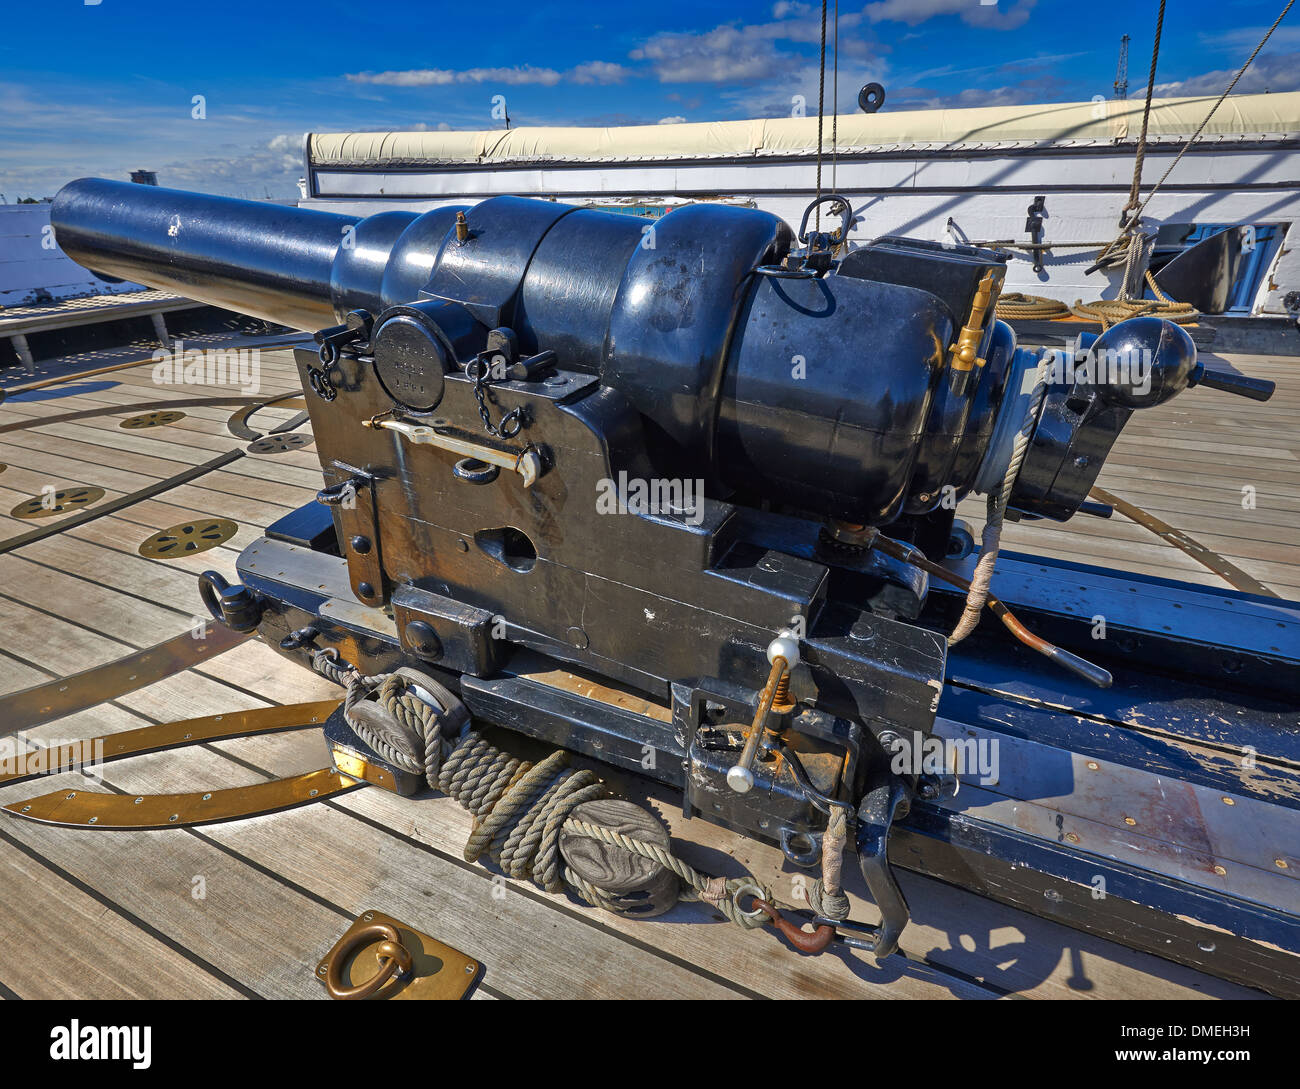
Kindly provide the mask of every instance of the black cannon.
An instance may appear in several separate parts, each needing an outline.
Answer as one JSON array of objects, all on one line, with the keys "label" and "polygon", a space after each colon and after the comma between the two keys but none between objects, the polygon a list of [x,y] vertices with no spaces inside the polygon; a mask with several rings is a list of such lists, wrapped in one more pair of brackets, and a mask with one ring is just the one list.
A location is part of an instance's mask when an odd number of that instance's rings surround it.
[{"label": "black cannon", "polygon": [[[1006,254],[888,236],[844,253],[844,231],[798,237],[776,216],[735,206],[689,205],[655,221],[543,201],[499,196],[471,207],[353,217],[90,179],[64,187],[51,212],[60,247],[85,267],[316,333],[319,350],[297,352],[325,482],[319,501],[276,524],[240,558],[240,587],[207,575],[203,595],[219,620],[260,634],[302,665],[339,662],[371,676],[413,667],[455,694],[475,717],[680,788],[686,811],[775,842],[795,865],[817,865],[829,823],[846,816],[885,925],[866,944],[887,954],[908,915],[885,861],[888,828],[915,798],[944,791],[943,774],[895,764],[900,739],[929,735],[944,682],[947,638],[962,595],[934,599],[930,578],[955,580],[942,564],[970,547],[953,513],[966,494],[995,494],[1005,517],[1067,519],[1079,510],[1128,417],[1199,382],[1234,388],[1232,379],[1206,373],[1186,332],[1154,317],[1123,322],[1075,355],[1029,353],[994,315]],[[347,772],[413,792],[420,783],[334,719],[326,732]],[[1107,671],[1020,629],[1021,639],[1095,683],[1109,683]]]}]

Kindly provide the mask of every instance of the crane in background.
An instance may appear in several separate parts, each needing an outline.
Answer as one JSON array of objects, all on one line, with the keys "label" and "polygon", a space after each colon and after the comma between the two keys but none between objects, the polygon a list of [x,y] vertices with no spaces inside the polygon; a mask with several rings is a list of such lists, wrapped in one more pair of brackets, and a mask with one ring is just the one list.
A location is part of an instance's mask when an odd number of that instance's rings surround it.
[{"label": "crane in background", "polygon": [[1126,99],[1128,86],[1127,76],[1128,64],[1128,47],[1130,39],[1129,34],[1124,34],[1121,39],[1116,76],[1113,86],[1115,99],[1120,100]]}]

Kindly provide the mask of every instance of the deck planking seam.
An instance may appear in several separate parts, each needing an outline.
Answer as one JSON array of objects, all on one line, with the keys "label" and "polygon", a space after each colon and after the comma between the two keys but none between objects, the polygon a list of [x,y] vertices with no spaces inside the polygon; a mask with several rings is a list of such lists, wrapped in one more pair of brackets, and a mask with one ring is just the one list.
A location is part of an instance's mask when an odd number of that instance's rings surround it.
[{"label": "deck planking seam", "polygon": [[[745,997],[762,999],[766,996],[672,954],[601,924],[599,920],[577,910],[543,898],[526,885],[512,882],[512,890],[545,907],[555,909],[586,926],[596,928],[633,946]],[[330,798],[313,804],[334,809],[345,817],[370,826],[388,837],[404,842],[490,884],[495,876],[492,872],[406,836],[396,830],[338,805]],[[193,827],[184,831],[285,887],[306,897],[350,921],[355,914],[208,836]],[[277,778],[273,771],[216,747],[214,743],[202,743],[189,748],[205,751],[267,778]],[[117,699],[105,702],[154,725],[163,721],[145,712],[124,706]],[[213,677],[217,683],[265,702],[267,698],[227,680]],[[58,675],[5,649],[0,651],[52,677]],[[24,602],[16,603],[68,623],[78,623]],[[103,778],[100,785],[119,795],[132,794]]]},{"label": "deck planking seam", "polygon": [[213,964],[194,953],[128,909],[47,858],[0,826],[0,839],[26,856],[83,894],[91,898],[122,919],[203,971],[207,975],[231,988],[246,998],[260,999],[265,997]]}]

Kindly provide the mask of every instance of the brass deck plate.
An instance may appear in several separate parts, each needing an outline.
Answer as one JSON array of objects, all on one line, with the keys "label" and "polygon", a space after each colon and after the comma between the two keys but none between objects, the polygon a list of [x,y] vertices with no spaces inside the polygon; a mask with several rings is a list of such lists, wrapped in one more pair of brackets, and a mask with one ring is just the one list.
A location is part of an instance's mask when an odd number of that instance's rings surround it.
[{"label": "brass deck plate", "polygon": [[338,705],[338,700],[315,702],[244,710],[168,723],[162,723],[59,746],[23,756],[21,770],[11,767],[8,761],[0,761],[0,786],[68,770],[83,769],[93,761],[106,762],[127,757],[217,740],[299,729],[321,724]]},{"label": "brass deck plate", "polygon": [[0,698],[0,730],[8,732],[32,728],[147,686],[177,673],[207,658],[214,657],[250,638],[252,633],[236,633],[223,625],[209,621],[203,630],[203,637],[196,639],[189,630],[163,642],[66,678],[53,680]]},{"label": "brass deck plate", "polygon": [[270,454],[276,454],[307,446],[313,441],[311,436],[297,434],[272,432],[253,441],[246,448],[249,453]]},{"label": "brass deck plate", "polygon": [[[374,996],[374,1000],[461,1000],[479,976],[481,965],[461,952],[378,911],[364,911],[351,925],[316,967],[316,979],[324,986],[328,962],[337,950],[343,947],[354,932],[376,923],[385,923],[396,928],[402,943],[413,957],[413,978],[406,982],[392,980]],[[347,986],[356,986],[373,977],[381,968],[375,952],[379,945],[377,941],[359,949],[342,968],[342,983]]]},{"label": "brass deck plate", "polygon": [[22,519],[33,519],[49,517],[87,506],[98,501],[104,497],[105,489],[89,486],[70,485],[53,492],[33,497],[18,504],[10,512],[12,517]]},{"label": "brass deck plate", "polygon": [[157,559],[173,559],[200,553],[217,546],[234,537],[239,529],[238,523],[224,518],[204,518],[169,527],[154,534],[141,543],[138,550],[140,555]]},{"label": "brass deck plate", "polygon": [[179,411],[154,411],[123,419],[118,426],[123,429],[142,429],[168,425],[177,422],[186,417],[186,413]]},{"label": "brass deck plate", "polygon": [[[263,433],[253,430],[249,423],[253,415],[269,405],[284,409],[306,409],[306,401],[301,397],[293,397],[289,399],[283,397],[273,402],[269,401],[247,405],[237,410],[228,420],[227,427],[230,433],[236,437],[250,441],[263,437]],[[269,430],[293,430],[289,426],[281,425]]]},{"label": "brass deck plate", "polygon": [[186,827],[241,819],[275,812],[326,798],[361,785],[330,767],[288,778],[271,780],[240,787],[180,794],[136,795],[65,789],[5,806],[4,811],[36,822],[71,827],[111,830],[141,830]]}]

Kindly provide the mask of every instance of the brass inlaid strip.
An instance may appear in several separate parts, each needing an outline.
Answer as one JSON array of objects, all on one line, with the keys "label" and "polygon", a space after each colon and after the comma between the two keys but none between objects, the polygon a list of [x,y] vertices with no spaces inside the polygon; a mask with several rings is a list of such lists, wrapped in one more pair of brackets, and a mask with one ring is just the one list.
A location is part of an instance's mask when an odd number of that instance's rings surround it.
[{"label": "brass inlaid strip", "polygon": [[292,777],[262,782],[240,787],[180,794],[139,795],[103,793],[66,789],[3,807],[5,811],[32,821],[68,827],[114,830],[139,830],[185,827],[246,818],[271,813],[326,798],[361,785],[329,767]]}]

